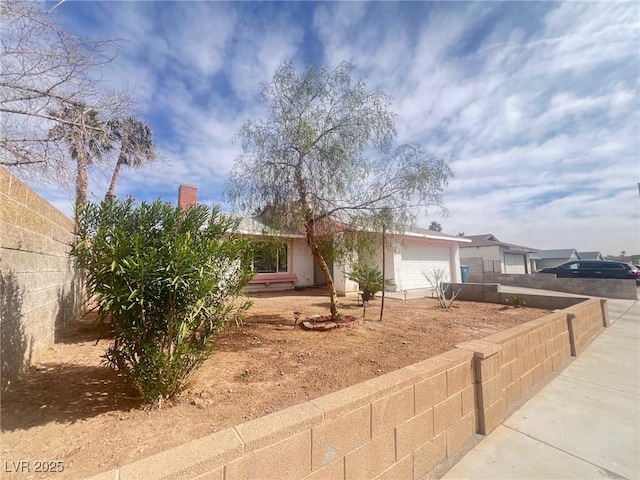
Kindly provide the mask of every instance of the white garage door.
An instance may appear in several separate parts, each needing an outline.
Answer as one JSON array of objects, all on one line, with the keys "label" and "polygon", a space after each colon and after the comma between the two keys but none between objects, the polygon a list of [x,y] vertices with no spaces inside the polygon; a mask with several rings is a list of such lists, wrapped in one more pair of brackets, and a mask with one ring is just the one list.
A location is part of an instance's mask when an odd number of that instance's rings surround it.
[{"label": "white garage door", "polygon": [[504,253],[505,261],[505,274],[526,274],[525,265],[525,255]]},{"label": "white garage door", "polygon": [[443,281],[450,281],[450,249],[445,247],[431,247],[412,245],[405,245],[402,251],[402,259],[400,271],[400,285],[402,289],[430,288],[431,286],[423,274],[423,272],[429,273],[435,270],[444,270],[444,276]]}]

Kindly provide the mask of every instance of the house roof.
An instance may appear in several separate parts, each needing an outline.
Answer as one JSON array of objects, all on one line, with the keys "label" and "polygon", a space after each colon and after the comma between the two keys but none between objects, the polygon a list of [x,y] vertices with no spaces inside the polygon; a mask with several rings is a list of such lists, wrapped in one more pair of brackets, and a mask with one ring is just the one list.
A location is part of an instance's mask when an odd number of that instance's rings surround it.
[{"label": "house roof", "polygon": [[419,227],[413,227],[412,229],[405,232],[403,236],[417,237],[433,239],[437,239],[448,240],[463,243],[469,243],[470,241],[468,238],[440,232]]},{"label": "house roof", "polygon": [[580,259],[591,260],[601,260],[604,258],[603,257],[599,251],[594,251],[590,252],[578,252]]},{"label": "house roof", "polygon": [[[240,233],[248,235],[263,236],[272,236],[288,238],[305,238],[305,235],[299,232],[276,230],[259,221],[254,217],[245,217],[241,217],[239,229]],[[403,236],[453,241],[463,243],[467,243],[471,241],[466,238],[444,233],[417,227],[415,227],[403,233]]]},{"label": "house roof", "polygon": [[577,258],[581,258],[577,251],[574,249],[559,249],[557,250],[548,250],[538,251],[535,256],[535,259],[568,259],[574,256]]},{"label": "house roof", "polygon": [[540,250],[532,248],[508,243],[499,241],[493,234],[483,234],[481,235],[468,235],[463,238],[471,239],[471,243],[466,245],[461,246],[461,248],[493,246],[499,246],[511,251],[524,253],[531,252],[537,252]]},{"label": "house roof", "polygon": [[253,217],[248,217],[240,217],[239,233],[247,235],[280,237],[289,238],[305,238],[305,235],[298,232],[294,232],[279,230],[274,230],[263,223],[257,220]]}]

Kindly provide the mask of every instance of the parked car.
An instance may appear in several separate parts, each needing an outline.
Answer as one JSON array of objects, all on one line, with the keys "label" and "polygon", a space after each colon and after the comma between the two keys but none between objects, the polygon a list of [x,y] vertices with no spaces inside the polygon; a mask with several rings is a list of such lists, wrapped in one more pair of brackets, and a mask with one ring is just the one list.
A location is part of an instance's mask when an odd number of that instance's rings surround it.
[{"label": "parked car", "polygon": [[615,261],[576,260],[554,267],[544,268],[536,271],[535,273],[550,273],[555,274],[559,278],[590,278],[635,279],[637,284],[640,285],[640,269],[633,264]]}]

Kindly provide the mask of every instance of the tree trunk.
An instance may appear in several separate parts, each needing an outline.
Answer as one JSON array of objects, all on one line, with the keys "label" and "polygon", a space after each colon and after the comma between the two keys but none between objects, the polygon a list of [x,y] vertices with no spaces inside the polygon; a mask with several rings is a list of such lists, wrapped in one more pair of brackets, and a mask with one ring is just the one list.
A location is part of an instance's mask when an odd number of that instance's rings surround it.
[{"label": "tree trunk", "polygon": [[382,274],[383,280],[381,301],[380,320],[381,322],[383,319],[384,306],[385,294],[386,269],[385,255],[386,251],[386,241],[385,243],[386,236],[386,232],[384,224],[382,230]]},{"label": "tree trunk", "polygon": [[[86,152],[79,150],[77,156],[77,168],[76,191],[76,211],[79,212],[79,209],[85,204],[87,200],[88,178],[88,161]],[[78,217],[77,221],[81,220]]]},{"label": "tree trunk", "polygon": [[329,291],[330,301],[330,313],[332,320],[336,320],[338,315],[337,306],[337,295],[334,282],[330,271],[326,262],[320,252],[316,243],[313,222],[309,221],[305,226],[306,239],[311,251],[322,271],[325,277]]},{"label": "tree trunk", "polygon": [[114,171],[109,188],[105,196],[105,200],[109,200],[115,197],[114,193],[118,178],[120,169],[123,163],[119,157],[114,169]]}]

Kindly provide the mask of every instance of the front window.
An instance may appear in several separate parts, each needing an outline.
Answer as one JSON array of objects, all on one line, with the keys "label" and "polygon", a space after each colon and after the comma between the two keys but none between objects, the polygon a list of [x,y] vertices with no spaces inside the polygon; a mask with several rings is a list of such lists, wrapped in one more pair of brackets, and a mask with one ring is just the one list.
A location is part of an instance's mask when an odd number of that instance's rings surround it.
[{"label": "front window", "polygon": [[264,242],[260,243],[257,243],[254,250],[253,269],[258,273],[286,273],[288,266],[288,249],[286,243],[281,243]]}]

